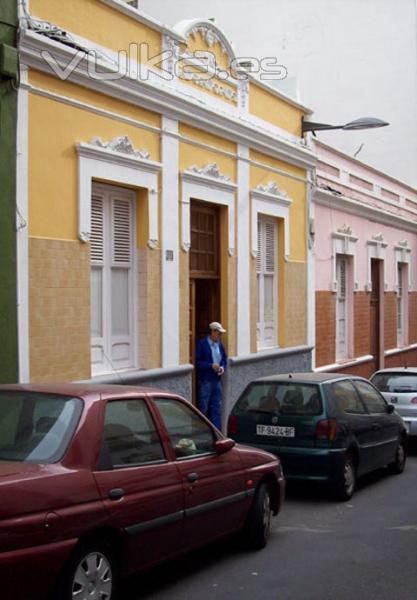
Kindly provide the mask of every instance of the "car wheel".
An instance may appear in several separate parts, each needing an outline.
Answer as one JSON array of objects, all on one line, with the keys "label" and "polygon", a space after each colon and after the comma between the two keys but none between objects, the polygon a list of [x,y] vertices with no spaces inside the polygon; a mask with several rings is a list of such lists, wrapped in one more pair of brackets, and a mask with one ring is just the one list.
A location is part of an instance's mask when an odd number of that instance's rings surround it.
[{"label": "car wheel", "polygon": [[404,471],[406,462],[407,455],[406,444],[402,438],[397,447],[395,461],[388,466],[389,472],[393,474],[400,474]]},{"label": "car wheel", "polygon": [[350,499],[354,492],[356,484],[356,469],[354,461],[351,455],[346,455],[345,459],[339,471],[336,482],[334,486],[334,492],[337,500],[345,501]]},{"label": "car wheel", "polygon": [[272,509],[271,492],[267,483],[261,483],[256,492],[244,529],[245,538],[249,546],[254,549],[260,549],[266,546],[270,533]]},{"label": "car wheel", "polygon": [[61,578],[55,598],[61,600],[115,600],[115,595],[117,575],[117,571],[115,563],[111,553],[105,545],[98,542],[89,544],[78,548],[71,558]]}]

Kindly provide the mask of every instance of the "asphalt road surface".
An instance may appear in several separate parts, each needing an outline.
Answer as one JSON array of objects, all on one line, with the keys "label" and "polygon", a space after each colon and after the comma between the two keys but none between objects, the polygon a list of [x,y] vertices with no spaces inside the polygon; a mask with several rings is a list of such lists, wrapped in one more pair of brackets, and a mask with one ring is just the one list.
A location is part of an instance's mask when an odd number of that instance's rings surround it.
[{"label": "asphalt road surface", "polygon": [[338,503],[330,499],[325,489],[315,486],[289,485],[286,503],[279,517],[273,520],[273,530],[268,546],[264,550],[252,552],[242,549],[237,538],[220,542],[130,579],[123,585],[121,600],[259,600],[415,600],[417,596],[417,446],[413,444],[404,474],[393,476],[380,471],[360,481],[357,491],[350,502]]}]

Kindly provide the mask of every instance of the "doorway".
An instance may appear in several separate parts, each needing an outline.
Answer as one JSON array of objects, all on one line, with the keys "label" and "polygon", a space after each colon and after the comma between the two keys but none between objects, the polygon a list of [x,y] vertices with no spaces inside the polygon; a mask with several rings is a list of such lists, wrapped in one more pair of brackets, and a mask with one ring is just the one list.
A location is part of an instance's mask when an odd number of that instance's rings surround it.
[{"label": "doorway", "polygon": [[381,260],[377,259],[371,259],[371,279],[372,289],[370,299],[370,352],[373,356],[374,366],[374,370],[378,370],[380,367],[380,289],[380,282]]},{"label": "doorway", "polygon": [[[220,270],[219,209],[216,205],[192,200],[190,213],[191,245],[189,256],[190,290],[190,305],[189,309],[190,323],[189,339],[190,337],[190,363],[195,364],[195,350],[198,340],[208,333],[208,324],[215,320],[221,320],[220,307]],[[196,397],[196,383],[194,375],[193,390],[193,402]]]}]

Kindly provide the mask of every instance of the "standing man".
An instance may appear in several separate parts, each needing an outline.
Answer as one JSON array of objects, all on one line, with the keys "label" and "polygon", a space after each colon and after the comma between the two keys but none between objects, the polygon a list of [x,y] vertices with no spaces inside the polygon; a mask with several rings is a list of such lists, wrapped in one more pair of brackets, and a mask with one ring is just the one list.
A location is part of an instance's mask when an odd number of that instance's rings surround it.
[{"label": "standing man", "polygon": [[198,407],[201,412],[208,417],[215,426],[219,429],[221,428],[221,411],[222,393],[221,378],[227,366],[227,356],[223,345],[221,341],[221,334],[227,332],[219,322],[213,322],[209,324],[209,335],[199,341],[197,345],[196,354],[197,381],[198,383]]}]

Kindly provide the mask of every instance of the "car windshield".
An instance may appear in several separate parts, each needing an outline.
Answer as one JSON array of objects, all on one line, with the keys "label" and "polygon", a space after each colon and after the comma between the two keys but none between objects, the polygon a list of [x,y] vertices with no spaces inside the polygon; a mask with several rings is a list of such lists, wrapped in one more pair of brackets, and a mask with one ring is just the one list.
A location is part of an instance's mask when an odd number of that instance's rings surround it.
[{"label": "car windshield", "polygon": [[33,392],[20,392],[1,391],[0,396],[0,460],[37,463],[52,463],[58,461],[64,454],[80,417],[82,409],[82,401],[78,398]]},{"label": "car windshield", "polygon": [[322,413],[322,404],[319,389],[317,385],[292,382],[254,382],[248,386],[234,407],[233,412],[236,415],[249,412],[264,412],[268,413],[273,412],[285,415],[298,415],[309,416],[318,415]]},{"label": "car windshield", "polygon": [[391,392],[402,393],[417,392],[417,374],[404,373],[398,372],[390,372],[388,373],[377,373],[371,380],[374,385],[382,392]]}]

